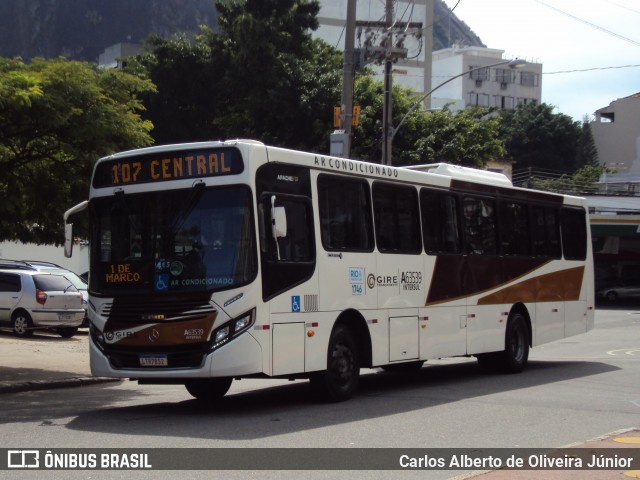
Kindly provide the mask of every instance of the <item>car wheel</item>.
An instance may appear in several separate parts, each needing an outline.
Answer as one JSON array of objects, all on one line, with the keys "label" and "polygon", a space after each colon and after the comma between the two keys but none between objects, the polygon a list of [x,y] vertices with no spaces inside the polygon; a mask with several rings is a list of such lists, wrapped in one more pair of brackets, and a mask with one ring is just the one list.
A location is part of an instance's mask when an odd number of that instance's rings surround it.
[{"label": "car wheel", "polygon": [[25,311],[19,311],[15,312],[12,318],[12,328],[15,335],[19,337],[24,338],[31,337],[33,334],[33,326],[31,318]]}]

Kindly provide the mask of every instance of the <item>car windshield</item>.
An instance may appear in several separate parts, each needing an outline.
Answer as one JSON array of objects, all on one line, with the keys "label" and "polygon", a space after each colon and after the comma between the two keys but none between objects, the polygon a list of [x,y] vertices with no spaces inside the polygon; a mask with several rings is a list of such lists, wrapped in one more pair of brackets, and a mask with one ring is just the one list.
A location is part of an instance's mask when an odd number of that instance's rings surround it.
[{"label": "car windshield", "polygon": [[257,262],[250,189],[242,186],[206,188],[202,185],[188,189],[130,194],[119,193],[113,196],[93,199],[91,203],[92,222],[91,267],[90,287],[93,292],[106,294],[116,292],[126,294],[210,291],[233,288],[248,282],[256,276]]}]

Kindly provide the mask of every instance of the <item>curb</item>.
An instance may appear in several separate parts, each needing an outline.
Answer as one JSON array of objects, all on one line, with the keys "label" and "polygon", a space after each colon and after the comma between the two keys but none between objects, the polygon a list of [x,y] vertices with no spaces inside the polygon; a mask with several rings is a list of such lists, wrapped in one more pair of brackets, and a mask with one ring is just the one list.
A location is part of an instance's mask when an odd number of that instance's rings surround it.
[{"label": "curb", "polygon": [[0,394],[5,393],[15,393],[29,391],[47,390],[61,388],[78,387],[102,383],[115,382],[121,382],[124,380],[119,378],[99,377],[73,377],[56,380],[41,380],[18,383],[0,383]]}]

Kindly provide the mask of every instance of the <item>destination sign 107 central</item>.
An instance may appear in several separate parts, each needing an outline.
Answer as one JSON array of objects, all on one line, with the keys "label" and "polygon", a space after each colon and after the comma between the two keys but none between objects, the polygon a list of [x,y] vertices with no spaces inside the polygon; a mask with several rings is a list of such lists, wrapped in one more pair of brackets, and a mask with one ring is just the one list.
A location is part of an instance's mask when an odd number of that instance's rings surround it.
[{"label": "destination sign 107 central", "polygon": [[244,167],[240,152],[234,148],[218,148],[194,151],[171,151],[137,156],[109,159],[100,162],[96,168],[93,184],[96,188],[160,182],[175,180],[230,175],[235,175],[241,173]]}]

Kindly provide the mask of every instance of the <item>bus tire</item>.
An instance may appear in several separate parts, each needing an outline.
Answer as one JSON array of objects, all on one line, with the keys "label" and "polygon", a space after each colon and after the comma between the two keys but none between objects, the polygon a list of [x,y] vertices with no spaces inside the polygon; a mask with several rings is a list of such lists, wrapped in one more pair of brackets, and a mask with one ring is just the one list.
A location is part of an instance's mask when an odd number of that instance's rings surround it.
[{"label": "bus tire", "polygon": [[185,387],[190,394],[199,401],[206,402],[214,402],[224,396],[228,391],[233,381],[233,377],[218,377],[220,378],[198,379],[192,380],[185,383]]},{"label": "bus tire", "polygon": [[310,377],[311,386],[317,395],[323,400],[333,402],[338,402],[347,400],[353,396],[357,388],[360,370],[360,363],[358,347],[351,330],[343,325],[337,325],[331,334],[327,356],[327,370],[313,373]]},{"label": "bus tire", "polygon": [[515,312],[508,321],[505,337],[505,349],[501,354],[501,367],[505,373],[520,373],[524,368],[528,360],[529,350],[529,332],[526,319],[522,314]]}]

